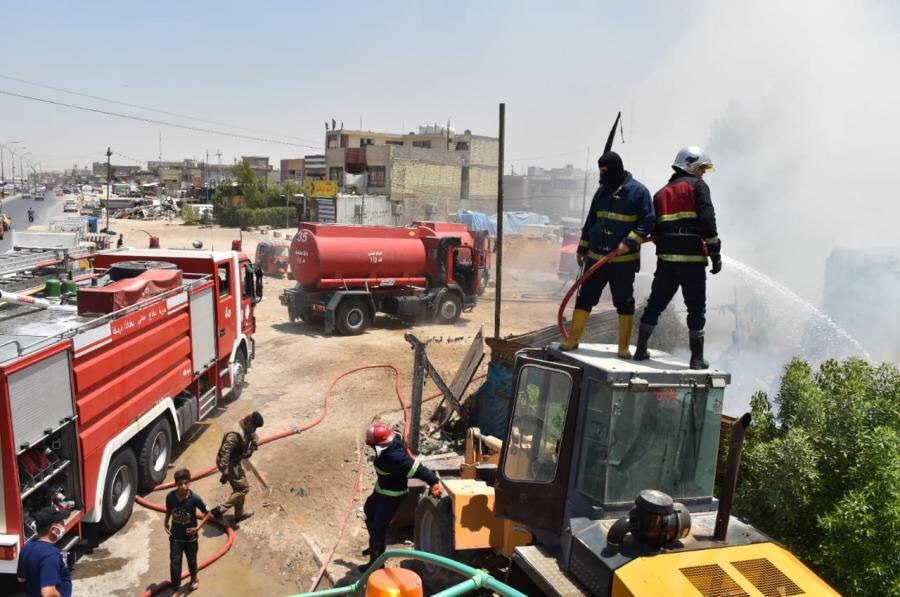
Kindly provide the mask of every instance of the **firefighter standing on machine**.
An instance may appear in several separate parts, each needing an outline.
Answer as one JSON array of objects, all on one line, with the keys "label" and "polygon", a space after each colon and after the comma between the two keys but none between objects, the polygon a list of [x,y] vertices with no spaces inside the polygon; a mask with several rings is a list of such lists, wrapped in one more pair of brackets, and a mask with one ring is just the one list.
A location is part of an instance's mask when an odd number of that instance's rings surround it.
[{"label": "firefighter standing on machine", "polygon": [[250,488],[246,475],[241,464],[242,459],[249,458],[258,448],[258,437],[255,430],[263,426],[263,416],[258,412],[254,412],[239,421],[233,430],[226,433],[223,437],[217,457],[217,466],[222,475],[220,479],[220,484],[230,483],[232,492],[225,502],[211,510],[212,515],[219,523],[224,523],[223,513],[234,506],[234,522],[238,523],[252,516],[254,512],[244,509],[244,502]]},{"label": "firefighter standing on machine", "polygon": [[707,254],[712,265],[711,274],[721,271],[721,243],[717,235],[716,220],[708,186],[702,179],[705,172],[714,170],[712,161],[700,147],[688,146],[679,151],[672,166],[674,173],[667,184],[653,197],[657,223],[654,232],[657,256],[657,266],[647,306],[641,318],[635,360],[648,359],[647,343],[662,312],[667,307],[680,285],[687,310],[687,324],[689,329],[690,369],[706,369],[708,365],[703,356],[706,297],[706,276]]},{"label": "firefighter standing on machine", "polygon": [[441,486],[436,474],[409,455],[400,434],[396,433],[379,423],[374,423],[366,429],[366,443],[374,449],[375,457],[373,465],[378,478],[373,491],[364,504],[365,521],[369,536],[369,548],[362,553],[369,556],[369,562],[359,566],[359,571],[364,571],[385,551],[387,534],[390,523],[408,492],[407,483],[409,479],[415,477],[427,483],[430,488],[430,495],[435,498],[441,498]]},{"label": "firefighter standing on machine", "polygon": [[655,222],[651,197],[646,187],[625,170],[620,156],[609,150],[599,158],[600,185],[594,196],[582,232],[577,252],[578,265],[585,271],[606,255],[614,251],[619,254],[594,273],[579,289],[572,318],[572,325],[568,340],[559,345],[563,351],[577,348],[592,309],[598,302],[604,286],[609,282],[613,302],[619,315],[618,328],[618,357],[631,358],[629,343],[632,327],[635,302],[633,296],[634,277],[640,266],[640,246],[652,230]]}]

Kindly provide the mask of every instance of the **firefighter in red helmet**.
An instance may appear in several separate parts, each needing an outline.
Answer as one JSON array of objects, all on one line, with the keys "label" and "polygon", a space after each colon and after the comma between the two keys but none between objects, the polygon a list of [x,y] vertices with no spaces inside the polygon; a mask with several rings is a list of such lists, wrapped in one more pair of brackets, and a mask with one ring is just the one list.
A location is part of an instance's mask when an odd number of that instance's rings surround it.
[{"label": "firefighter in red helmet", "polygon": [[401,435],[393,431],[381,423],[373,423],[366,429],[366,443],[375,450],[375,458],[373,463],[377,478],[373,491],[364,504],[365,521],[369,536],[368,549],[363,551],[363,555],[369,555],[369,562],[358,567],[360,571],[364,571],[386,550],[386,540],[388,528],[397,510],[408,492],[407,483],[410,478],[419,478],[430,486],[430,495],[436,498],[441,498],[441,487],[437,475],[408,454]]}]

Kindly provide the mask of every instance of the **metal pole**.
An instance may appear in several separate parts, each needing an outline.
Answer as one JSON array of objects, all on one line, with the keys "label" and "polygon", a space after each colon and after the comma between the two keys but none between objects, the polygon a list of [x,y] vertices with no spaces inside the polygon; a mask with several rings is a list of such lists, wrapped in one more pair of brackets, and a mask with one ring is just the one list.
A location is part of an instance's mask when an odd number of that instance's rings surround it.
[{"label": "metal pole", "polygon": [[588,184],[588,177],[590,161],[590,150],[589,146],[587,150],[586,161],[583,194],[583,198],[580,215],[580,221],[584,221],[585,217],[586,203]]},{"label": "metal pole", "polygon": [[106,233],[109,234],[109,216],[110,206],[109,208],[110,200],[111,174],[111,161],[110,161],[112,153],[109,146],[106,153],[107,159],[107,183],[106,206]]},{"label": "metal pole", "polygon": [[502,272],[503,208],[503,184],[504,162],[505,116],[505,103],[499,103],[499,136],[498,169],[497,213],[496,262],[495,299],[495,307],[494,338],[500,338],[501,318]]}]

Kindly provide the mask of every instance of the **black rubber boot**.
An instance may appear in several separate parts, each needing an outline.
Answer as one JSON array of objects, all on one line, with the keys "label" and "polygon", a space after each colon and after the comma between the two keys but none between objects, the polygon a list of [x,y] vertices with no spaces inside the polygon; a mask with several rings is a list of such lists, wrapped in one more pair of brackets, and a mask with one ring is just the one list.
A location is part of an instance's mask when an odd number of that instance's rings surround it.
[{"label": "black rubber boot", "polygon": [[360,572],[366,572],[374,563],[385,551],[385,545],[378,541],[370,539],[369,542],[369,546],[367,550],[369,558],[367,563],[359,565],[356,569]]},{"label": "black rubber boot", "polygon": [[698,370],[704,369],[708,369],[709,365],[704,358],[704,330],[689,330],[689,344],[691,353],[690,368]]},{"label": "black rubber boot", "polygon": [[637,361],[640,361],[649,359],[649,353],[647,349],[647,343],[654,330],[655,326],[647,324],[642,322],[639,327],[639,333],[636,348],[633,359]]}]

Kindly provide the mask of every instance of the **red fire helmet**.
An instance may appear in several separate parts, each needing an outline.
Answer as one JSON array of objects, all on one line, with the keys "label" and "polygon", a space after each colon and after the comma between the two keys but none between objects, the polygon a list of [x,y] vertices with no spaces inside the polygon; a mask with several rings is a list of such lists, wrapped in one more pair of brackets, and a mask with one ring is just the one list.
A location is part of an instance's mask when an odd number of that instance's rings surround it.
[{"label": "red fire helmet", "polygon": [[393,438],[393,431],[381,423],[373,423],[366,429],[366,444],[370,446],[384,445],[391,442]]}]

